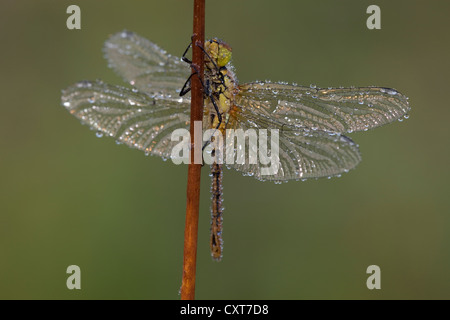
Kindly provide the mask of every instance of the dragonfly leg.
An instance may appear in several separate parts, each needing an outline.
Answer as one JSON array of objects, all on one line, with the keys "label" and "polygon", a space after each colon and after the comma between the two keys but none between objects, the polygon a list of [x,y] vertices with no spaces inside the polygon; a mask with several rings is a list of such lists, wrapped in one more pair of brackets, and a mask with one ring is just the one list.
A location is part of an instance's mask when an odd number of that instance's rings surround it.
[{"label": "dragonfly leg", "polygon": [[218,129],[222,123],[222,116],[216,103],[214,98],[211,93],[210,95],[208,95],[213,105],[217,115],[218,119],[218,126],[217,124],[216,129]]},{"label": "dragonfly leg", "polygon": [[[183,61],[191,65],[192,63],[192,61],[186,57],[187,53],[192,46],[192,41],[191,41],[184,52],[181,58],[182,60]],[[218,66],[215,63],[203,47],[202,45],[196,44],[203,52],[208,58],[212,63],[217,70],[219,70]],[[192,35],[191,40],[193,37]]]},{"label": "dragonfly leg", "polygon": [[181,58],[182,60],[183,61],[191,65],[192,63],[193,62],[186,57],[187,53],[191,47],[192,46],[192,42],[191,44],[190,42],[183,54]]},{"label": "dragonfly leg", "polygon": [[[194,74],[198,74],[198,71],[194,66],[195,72],[190,75],[184,84],[181,90],[179,95],[182,96],[183,96],[188,93],[191,89],[190,84],[191,79]],[[192,67],[192,60],[191,60],[186,57],[187,53],[192,46],[192,42],[193,36],[191,36],[191,41],[185,50],[181,58],[181,60],[187,63]],[[200,45],[199,47],[205,52],[203,48]],[[203,83],[202,84],[204,90],[205,88],[205,87]]]},{"label": "dragonfly leg", "polygon": [[181,96],[183,96],[188,93],[191,89],[191,79],[194,74],[196,74],[197,73],[192,73],[188,78],[184,84],[179,94]]},{"label": "dragonfly leg", "polygon": [[[196,67],[194,67],[196,66],[191,64],[191,67],[193,67],[195,71],[190,75],[184,84],[179,94],[181,96],[183,96],[188,93],[191,89],[191,79],[193,75],[198,75],[198,71]],[[204,91],[205,92],[207,91],[207,87],[201,80],[201,84]]]}]

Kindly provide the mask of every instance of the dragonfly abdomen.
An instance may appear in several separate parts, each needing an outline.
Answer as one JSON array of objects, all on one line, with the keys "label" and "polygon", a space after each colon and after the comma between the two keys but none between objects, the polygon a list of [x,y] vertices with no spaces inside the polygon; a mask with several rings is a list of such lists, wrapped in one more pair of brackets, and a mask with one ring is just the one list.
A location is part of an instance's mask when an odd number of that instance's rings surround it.
[{"label": "dragonfly abdomen", "polygon": [[214,259],[219,261],[222,257],[223,240],[222,237],[222,218],[223,210],[222,201],[223,203],[222,194],[222,165],[214,163],[211,167],[211,175],[212,181],[211,192],[212,196],[211,213],[211,227],[210,244],[211,254]]}]

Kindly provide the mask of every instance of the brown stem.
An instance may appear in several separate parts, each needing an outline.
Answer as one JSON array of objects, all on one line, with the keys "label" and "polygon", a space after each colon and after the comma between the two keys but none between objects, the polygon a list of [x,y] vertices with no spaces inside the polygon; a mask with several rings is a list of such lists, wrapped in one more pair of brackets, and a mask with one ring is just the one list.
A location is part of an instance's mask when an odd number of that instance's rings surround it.
[{"label": "brown stem", "polygon": [[[182,275],[181,300],[193,300],[195,297],[196,260],[197,248],[199,207],[200,189],[201,165],[194,163],[194,148],[191,148],[191,160],[188,166],[187,197],[184,246],[183,277]],[[197,76],[191,77],[191,106],[190,133],[192,141],[191,147],[197,144],[201,146],[202,141],[195,141],[194,136],[194,122],[203,120],[203,92],[202,88],[203,74],[203,52],[199,46],[203,46],[204,42],[205,16],[205,0],[194,0],[193,34],[192,41],[192,72],[198,72]]]}]

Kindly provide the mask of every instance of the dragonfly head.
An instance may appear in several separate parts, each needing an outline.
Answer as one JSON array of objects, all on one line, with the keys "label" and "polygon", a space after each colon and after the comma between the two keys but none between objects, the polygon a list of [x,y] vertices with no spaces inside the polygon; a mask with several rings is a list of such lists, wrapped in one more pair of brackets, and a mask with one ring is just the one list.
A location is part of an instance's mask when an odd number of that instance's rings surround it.
[{"label": "dragonfly head", "polygon": [[223,41],[215,38],[205,42],[205,51],[208,53],[209,57],[205,57],[205,62],[210,64],[210,57],[218,67],[224,67],[230,62],[232,54],[232,50],[230,46]]}]

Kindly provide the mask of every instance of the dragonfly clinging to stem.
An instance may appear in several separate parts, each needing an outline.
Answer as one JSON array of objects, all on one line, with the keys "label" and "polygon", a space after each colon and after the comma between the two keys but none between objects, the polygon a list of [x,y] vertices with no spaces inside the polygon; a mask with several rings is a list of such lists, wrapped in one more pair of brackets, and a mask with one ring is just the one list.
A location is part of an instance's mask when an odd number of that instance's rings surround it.
[{"label": "dragonfly clinging to stem", "polygon": [[[231,65],[231,47],[216,38],[205,42],[203,49],[205,56],[205,68],[203,88],[205,103],[203,123],[203,129],[215,129],[225,135],[227,129],[279,129],[279,170],[270,176],[262,174],[263,165],[247,161],[226,166],[258,179],[279,182],[312,178],[338,176],[354,168],[361,160],[358,145],[343,134],[358,131],[364,131],[407,117],[410,109],[407,97],[394,89],[380,87],[322,88],[283,83],[275,83],[267,81],[239,84]],[[172,56],[152,42],[131,32],[125,31],[113,35],[105,42],[104,53],[109,65],[133,87],[129,88],[107,84],[101,81],[85,81],[74,84],[63,91],[62,102],[64,107],[84,124],[129,146],[144,151],[146,155],[155,155],[165,158],[172,158],[172,148],[179,142],[171,140],[172,131],[180,128],[189,129],[190,121],[190,100],[188,79],[192,76],[189,61],[183,54],[183,59]],[[212,163],[211,168],[212,185],[211,226],[210,244],[212,257],[219,261],[222,256],[222,163]]]}]

